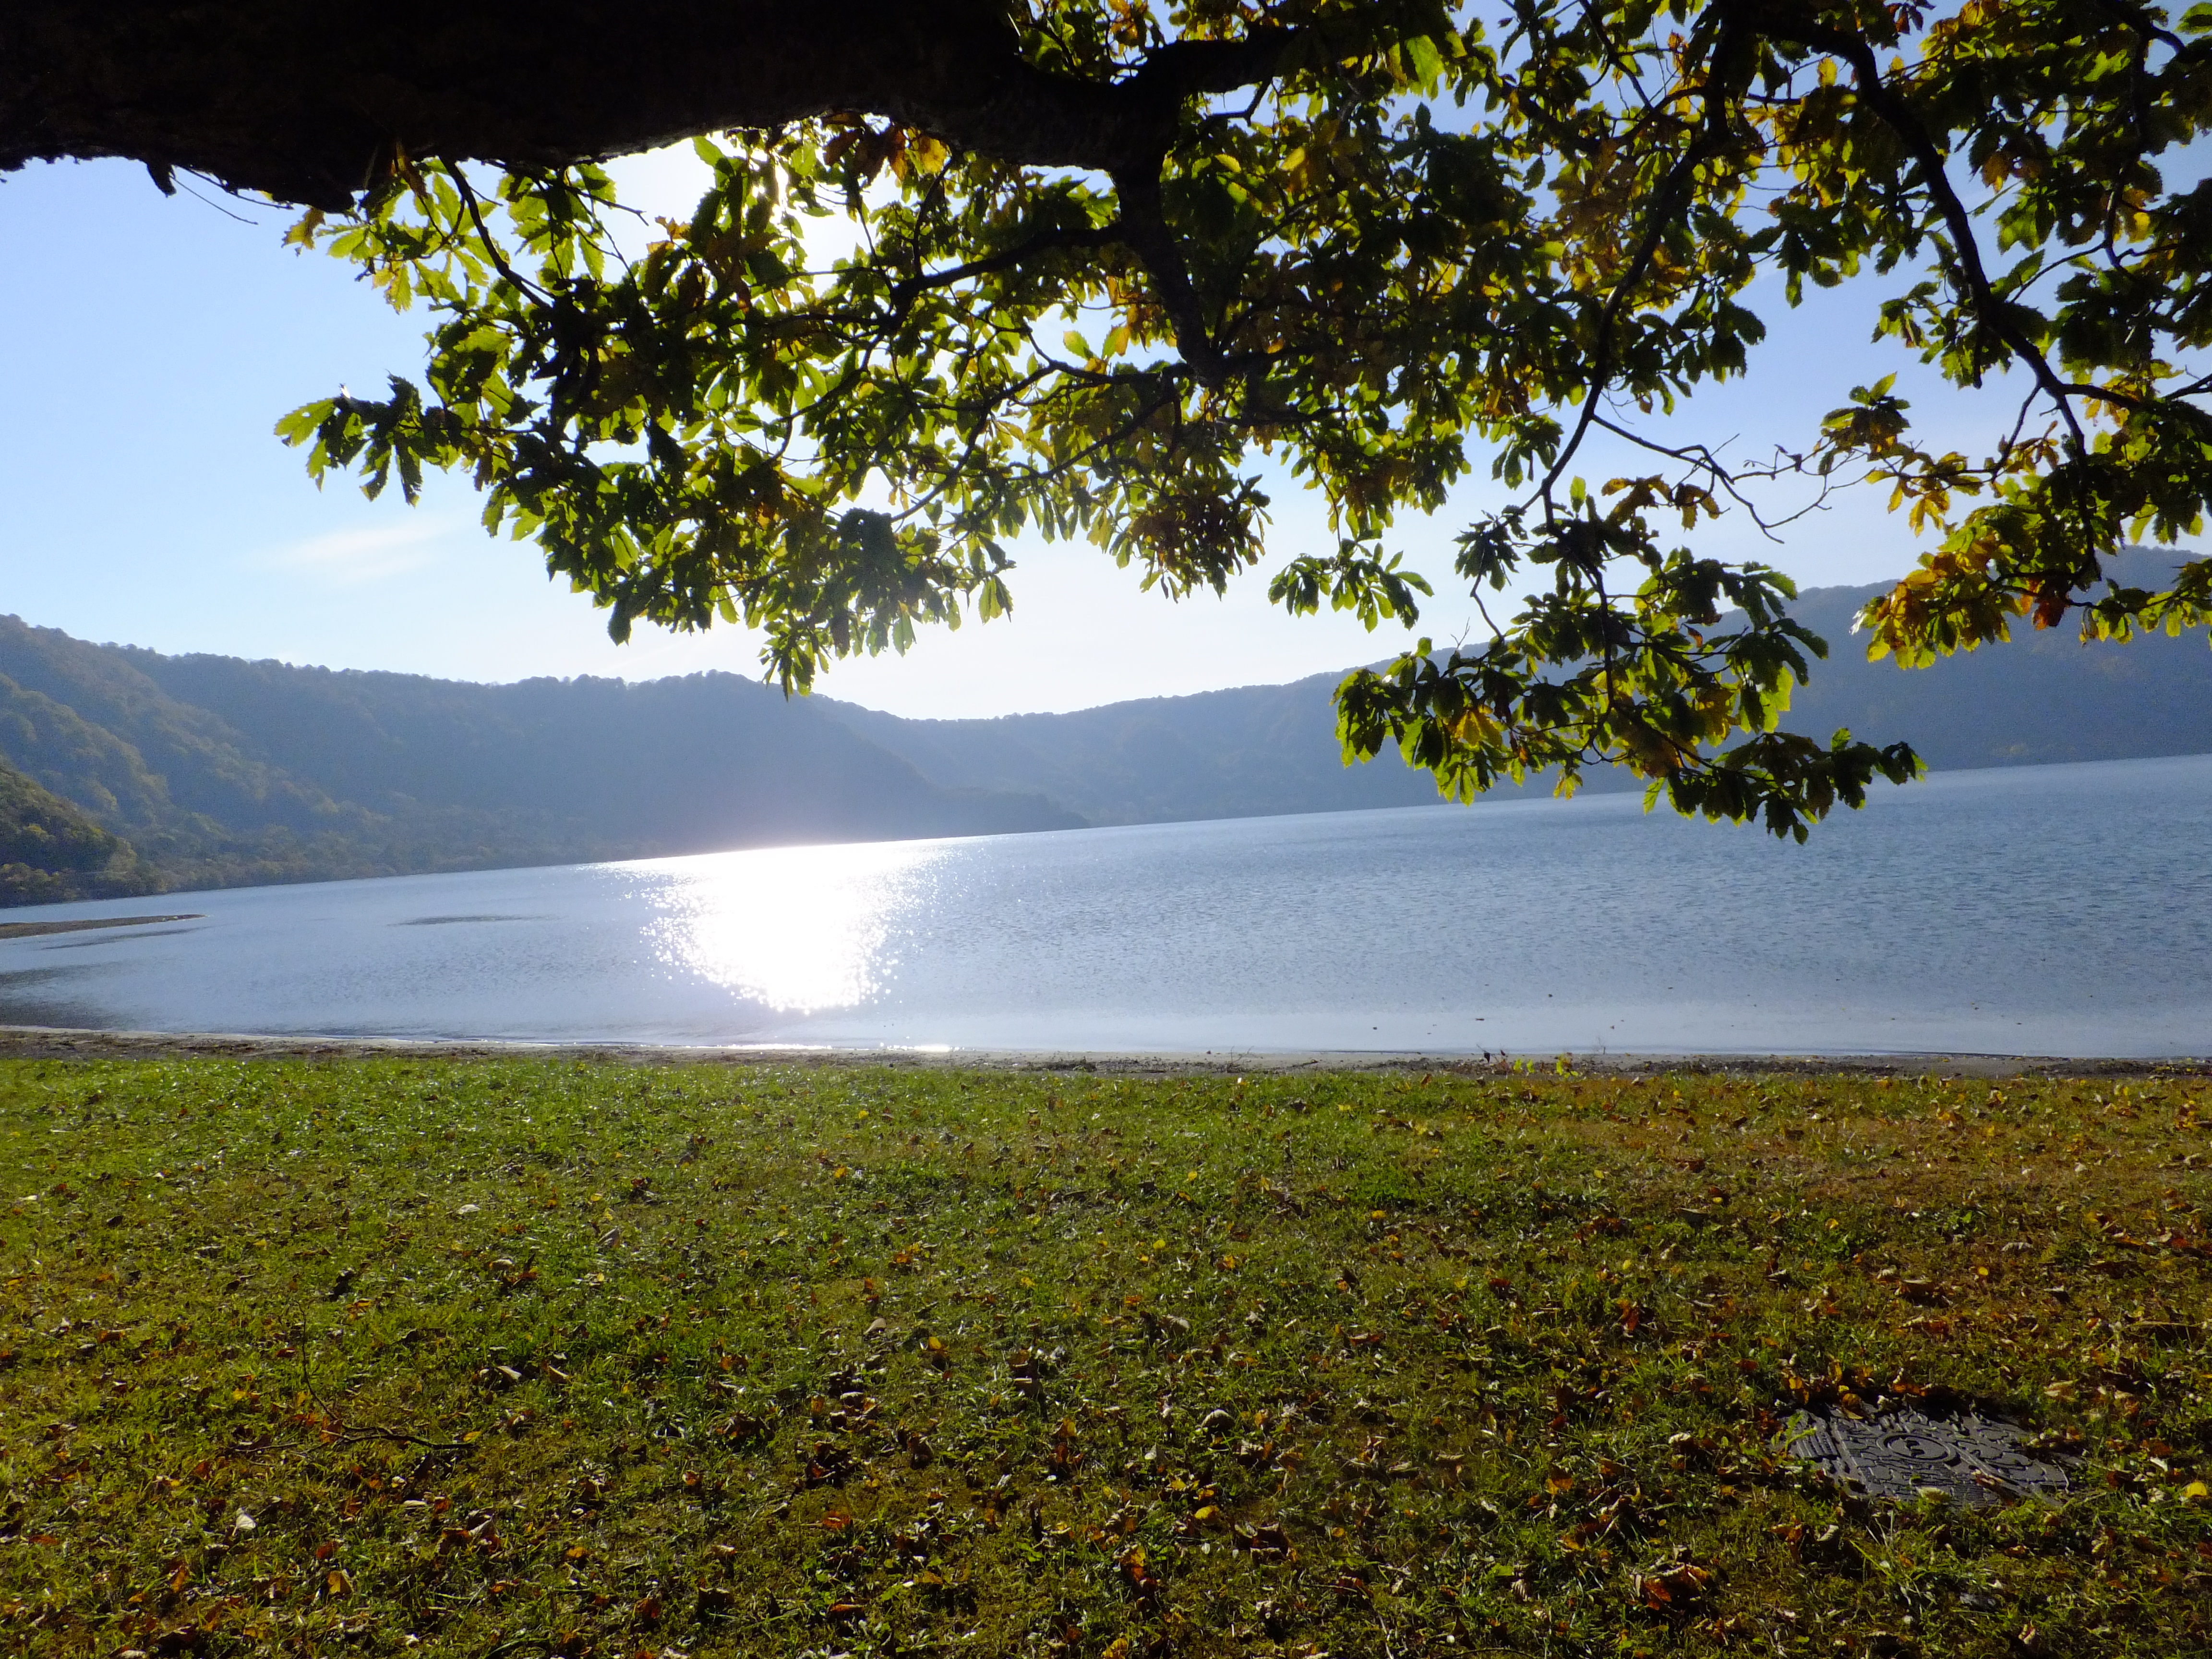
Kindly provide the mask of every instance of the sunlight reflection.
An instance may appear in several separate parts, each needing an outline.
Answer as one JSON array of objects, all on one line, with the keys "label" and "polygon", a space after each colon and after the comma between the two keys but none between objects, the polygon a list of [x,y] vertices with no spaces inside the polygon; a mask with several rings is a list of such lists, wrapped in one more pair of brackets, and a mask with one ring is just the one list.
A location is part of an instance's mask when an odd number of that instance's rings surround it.
[{"label": "sunlight reflection", "polygon": [[859,1005],[882,991],[896,959],[890,948],[892,926],[919,896],[926,872],[946,855],[942,843],[890,842],[757,850],[656,861],[654,869],[670,881],[653,898],[664,913],[649,928],[659,959],[781,1012],[806,1013]]}]

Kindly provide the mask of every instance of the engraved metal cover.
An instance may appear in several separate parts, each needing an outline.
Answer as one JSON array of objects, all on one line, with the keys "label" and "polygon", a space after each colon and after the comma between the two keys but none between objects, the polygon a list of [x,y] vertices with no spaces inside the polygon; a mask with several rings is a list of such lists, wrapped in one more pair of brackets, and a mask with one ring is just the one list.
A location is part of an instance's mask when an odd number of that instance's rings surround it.
[{"label": "engraved metal cover", "polygon": [[1989,1506],[2010,1497],[2063,1494],[2069,1486],[2063,1469],[2021,1449],[2024,1431],[2014,1425],[1968,1413],[1936,1418],[1908,1407],[1860,1421],[1845,1416],[1799,1413],[1784,1431],[1784,1444],[1791,1455],[1814,1462],[1832,1478],[1871,1497],[1909,1499],[1933,1491],[1966,1505]]}]

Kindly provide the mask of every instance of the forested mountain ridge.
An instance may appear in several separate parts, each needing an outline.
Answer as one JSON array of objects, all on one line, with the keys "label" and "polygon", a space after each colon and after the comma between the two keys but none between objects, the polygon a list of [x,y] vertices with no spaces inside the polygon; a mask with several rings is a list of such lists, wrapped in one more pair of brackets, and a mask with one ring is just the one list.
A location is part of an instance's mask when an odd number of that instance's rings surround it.
[{"label": "forested mountain ridge", "polygon": [[376,872],[387,866],[359,844],[377,828],[368,818],[247,760],[207,713],[178,704],[101,647],[88,647],[54,630],[28,629],[0,618],[0,758],[40,787],[74,805],[106,831],[127,839],[163,887],[210,885]]},{"label": "forested mountain ridge", "polygon": [[586,678],[489,685],[381,672],[340,672],[203,655],[168,657],[127,648],[118,653],[167,692],[222,719],[251,757],[329,794],[398,819],[448,813],[505,835],[525,830],[594,849],[577,856],[640,856],[779,842],[956,835],[1075,826],[1082,820],[1032,795],[942,787],[830,717],[826,708],[737,676],[713,673],[639,683]]},{"label": "forested mountain ridge", "polygon": [[100,646],[0,617],[0,762],[76,808],[98,829],[129,842],[161,888],[173,889],[681,854],[800,841],[845,841],[1072,827],[1082,820],[1034,796],[941,787],[808,704],[732,675],[705,675],[637,684],[586,679],[491,685]]},{"label": "forested mountain ridge", "polygon": [[[101,646],[0,617],[0,903],[107,893],[665,854],[788,842],[898,838],[1430,804],[1433,784],[1390,756],[1351,769],[1341,765],[1330,697],[1339,675],[1069,712],[963,720],[906,720],[822,697],[790,699],[750,679],[715,673],[636,684],[588,678],[494,685]],[[1789,725],[1824,738],[1838,726],[1877,742],[1906,738],[1937,769],[2212,751],[2212,653],[2197,635],[2084,647],[2070,629],[2039,634],[1911,672],[1867,660],[1850,624],[1874,586],[1808,590],[1794,612],[1830,642],[1831,656],[1797,693]],[[1634,787],[1626,778],[1597,776],[1592,788]]]}]

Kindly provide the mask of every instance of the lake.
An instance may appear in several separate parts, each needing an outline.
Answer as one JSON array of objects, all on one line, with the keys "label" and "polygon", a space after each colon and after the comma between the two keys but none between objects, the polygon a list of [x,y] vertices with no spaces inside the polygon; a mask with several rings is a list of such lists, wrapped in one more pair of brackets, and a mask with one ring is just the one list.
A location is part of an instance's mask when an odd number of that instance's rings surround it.
[{"label": "lake", "polygon": [[204,911],[201,919],[0,942],[0,1022],[120,1030],[1010,1050],[2008,1054],[2159,1056],[2212,1053],[2212,756],[1945,774],[1833,817],[1802,848],[1747,829],[1686,822],[1623,795],[735,853],[663,860],[238,890],[17,909],[8,921]]}]

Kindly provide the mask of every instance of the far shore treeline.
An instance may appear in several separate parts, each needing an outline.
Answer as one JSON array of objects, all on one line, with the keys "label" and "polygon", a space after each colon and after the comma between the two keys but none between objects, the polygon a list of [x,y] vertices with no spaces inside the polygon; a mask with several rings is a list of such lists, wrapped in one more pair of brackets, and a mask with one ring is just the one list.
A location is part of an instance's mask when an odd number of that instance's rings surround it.
[{"label": "far shore treeline", "polygon": [[[1349,769],[1341,764],[1330,694],[1338,677],[992,720],[911,720],[719,673],[635,684],[587,678],[492,685],[96,645],[0,617],[0,903],[20,904],[185,889],[686,854],[750,846],[951,836],[1419,805],[1436,800],[1431,781],[1389,757]],[[1936,769],[2212,752],[2212,654],[2197,637],[2087,646],[2064,629],[1908,672],[1864,659],[1851,618],[1881,586],[1809,590],[1796,612],[1832,646],[1796,699],[1788,725],[1823,736],[1840,726],[1874,741],[1909,740]]]}]

